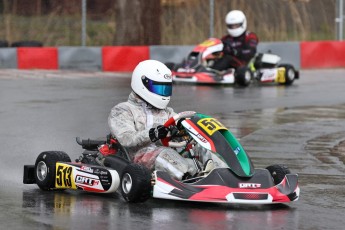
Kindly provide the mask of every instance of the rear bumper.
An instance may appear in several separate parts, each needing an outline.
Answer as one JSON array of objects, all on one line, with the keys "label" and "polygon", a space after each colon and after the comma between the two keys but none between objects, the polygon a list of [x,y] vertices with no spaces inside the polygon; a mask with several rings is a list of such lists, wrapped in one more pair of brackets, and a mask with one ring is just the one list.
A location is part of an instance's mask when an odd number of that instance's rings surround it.
[{"label": "rear bumper", "polygon": [[295,73],[295,79],[299,79],[300,77],[300,72],[297,70],[295,70],[296,75]]},{"label": "rear bumper", "polygon": [[36,183],[35,178],[35,169],[34,171],[35,166],[33,165],[24,165],[23,178],[23,183],[26,184],[34,184]]}]

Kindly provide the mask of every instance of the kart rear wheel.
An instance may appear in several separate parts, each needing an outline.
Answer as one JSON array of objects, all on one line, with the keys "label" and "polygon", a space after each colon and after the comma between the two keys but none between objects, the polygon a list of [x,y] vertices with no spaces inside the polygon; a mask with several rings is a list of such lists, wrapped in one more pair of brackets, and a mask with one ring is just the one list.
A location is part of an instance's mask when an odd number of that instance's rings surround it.
[{"label": "kart rear wheel", "polygon": [[285,83],[283,84],[287,85],[291,85],[294,81],[296,78],[296,71],[292,65],[288,64],[282,64],[278,66],[280,67],[284,67],[285,69]]},{"label": "kart rear wheel", "polygon": [[151,173],[148,169],[141,165],[132,163],[127,165],[124,170],[121,177],[121,183],[120,187],[121,189],[121,193],[124,199],[128,202],[133,202],[131,203],[139,202],[143,202],[147,200],[151,195]]},{"label": "kart rear wheel", "polygon": [[287,166],[278,164],[274,165],[271,165],[265,168],[270,172],[270,173],[274,181],[275,186],[276,185],[280,183],[284,178],[286,174],[290,174],[291,173]]},{"label": "kart rear wheel", "polygon": [[40,189],[46,191],[54,189],[55,187],[56,162],[60,161],[63,162],[71,162],[71,160],[69,156],[64,152],[60,151],[45,151],[47,152],[42,152],[37,158],[35,164],[35,179],[36,183]]},{"label": "kart rear wheel", "polygon": [[237,85],[245,87],[249,85],[252,79],[252,75],[253,75],[252,71],[247,67],[241,67],[237,69],[235,73],[235,82]]}]

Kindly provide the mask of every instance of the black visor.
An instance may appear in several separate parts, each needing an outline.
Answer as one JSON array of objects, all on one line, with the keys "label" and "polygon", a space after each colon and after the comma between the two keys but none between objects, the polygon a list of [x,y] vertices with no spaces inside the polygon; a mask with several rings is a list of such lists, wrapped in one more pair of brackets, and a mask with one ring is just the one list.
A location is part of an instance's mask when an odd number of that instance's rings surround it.
[{"label": "black visor", "polygon": [[243,23],[238,23],[236,24],[227,24],[227,28],[230,29],[236,29],[241,27]]}]

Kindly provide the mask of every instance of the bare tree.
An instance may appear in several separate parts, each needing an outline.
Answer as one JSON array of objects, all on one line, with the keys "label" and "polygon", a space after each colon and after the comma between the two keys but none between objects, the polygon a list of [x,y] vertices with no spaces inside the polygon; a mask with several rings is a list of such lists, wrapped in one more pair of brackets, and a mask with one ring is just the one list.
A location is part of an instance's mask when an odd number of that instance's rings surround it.
[{"label": "bare tree", "polygon": [[159,45],[161,42],[161,30],[160,25],[161,9],[161,5],[160,0],[115,0],[115,12],[116,28],[114,37],[113,42],[114,45]]}]

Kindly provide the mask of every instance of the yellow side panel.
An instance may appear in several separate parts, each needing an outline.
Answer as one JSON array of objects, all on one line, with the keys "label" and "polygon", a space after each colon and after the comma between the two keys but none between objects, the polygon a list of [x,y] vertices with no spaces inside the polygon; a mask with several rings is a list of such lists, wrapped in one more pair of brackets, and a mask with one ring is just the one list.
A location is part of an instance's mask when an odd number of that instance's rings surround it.
[{"label": "yellow side panel", "polygon": [[284,83],[286,82],[285,73],[286,72],[285,68],[281,67],[282,68],[278,68],[278,72],[277,76],[275,80],[275,82],[280,83]]}]

